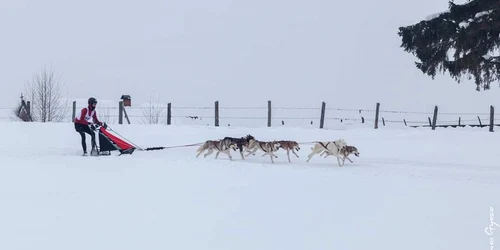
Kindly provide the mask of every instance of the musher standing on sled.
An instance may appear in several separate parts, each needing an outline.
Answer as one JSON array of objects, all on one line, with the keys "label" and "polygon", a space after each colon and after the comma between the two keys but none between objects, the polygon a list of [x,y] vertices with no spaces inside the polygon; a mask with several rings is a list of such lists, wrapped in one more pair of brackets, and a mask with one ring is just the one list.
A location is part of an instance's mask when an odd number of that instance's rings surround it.
[{"label": "musher standing on sled", "polygon": [[91,134],[92,149],[96,145],[95,136],[95,132],[92,131],[89,125],[93,123],[102,126],[102,122],[98,120],[95,109],[97,104],[97,100],[92,97],[88,99],[88,107],[82,109],[80,115],[76,117],[74,121],[75,129],[81,136],[82,148],[85,156],[87,154],[86,137],[85,133]]}]

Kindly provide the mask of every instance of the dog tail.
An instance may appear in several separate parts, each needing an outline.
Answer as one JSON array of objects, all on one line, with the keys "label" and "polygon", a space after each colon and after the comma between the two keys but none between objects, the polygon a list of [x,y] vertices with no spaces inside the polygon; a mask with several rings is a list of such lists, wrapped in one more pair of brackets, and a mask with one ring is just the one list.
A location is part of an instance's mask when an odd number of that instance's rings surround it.
[{"label": "dog tail", "polygon": [[197,152],[199,152],[203,150],[207,143],[206,141],[205,143],[200,146],[196,151]]}]

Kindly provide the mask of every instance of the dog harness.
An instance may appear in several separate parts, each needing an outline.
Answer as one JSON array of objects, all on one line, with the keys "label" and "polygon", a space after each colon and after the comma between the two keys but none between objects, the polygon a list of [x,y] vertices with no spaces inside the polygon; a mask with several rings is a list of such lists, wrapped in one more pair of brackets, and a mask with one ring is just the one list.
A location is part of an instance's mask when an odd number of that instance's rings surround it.
[{"label": "dog harness", "polygon": [[337,150],[337,152],[340,152],[341,148],[339,148],[339,147],[335,142],[335,141],[331,142],[328,142],[326,145],[321,142],[319,142],[320,145],[324,147],[327,151],[331,151],[326,147],[331,143],[332,143],[336,146]]},{"label": "dog harness", "polygon": [[327,150],[328,150],[327,146],[331,143],[329,141],[326,145],[321,142],[318,143],[325,148]]},{"label": "dog harness", "polygon": [[263,148],[262,145],[263,143],[265,146],[265,143],[261,142],[259,142],[259,147],[260,147],[262,151],[267,152],[269,152]]}]

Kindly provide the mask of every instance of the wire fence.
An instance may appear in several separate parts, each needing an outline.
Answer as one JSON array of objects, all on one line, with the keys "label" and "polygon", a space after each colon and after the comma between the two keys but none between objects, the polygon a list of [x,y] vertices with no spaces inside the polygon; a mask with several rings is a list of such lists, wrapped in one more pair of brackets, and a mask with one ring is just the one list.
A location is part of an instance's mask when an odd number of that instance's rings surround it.
[{"label": "wire fence", "polygon": [[[283,126],[293,126],[317,128],[321,127],[325,129],[357,126],[374,127],[377,122],[379,127],[390,126],[414,127],[425,126],[433,126],[434,110],[428,110],[412,111],[385,109],[381,106],[379,110],[366,108],[335,108],[318,105],[318,107],[275,107],[270,104],[259,106],[235,107],[216,104],[209,106],[177,106],[170,104],[146,104],[139,107],[123,107],[123,114],[118,102],[115,106],[99,106],[97,111],[99,119],[110,124],[116,124],[120,123],[127,124],[151,124],[180,125],[227,126],[244,126],[257,127],[268,126],[272,127]],[[436,127],[451,126],[488,126],[491,122],[498,127],[500,123],[500,117],[486,107],[484,111],[491,112],[437,112]],[[73,113],[77,114],[86,106],[76,105],[77,106],[62,107],[66,114],[63,122],[71,122],[74,118]],[[0,120],[19,120],[16,116],[13,108],[0,108]]]}]

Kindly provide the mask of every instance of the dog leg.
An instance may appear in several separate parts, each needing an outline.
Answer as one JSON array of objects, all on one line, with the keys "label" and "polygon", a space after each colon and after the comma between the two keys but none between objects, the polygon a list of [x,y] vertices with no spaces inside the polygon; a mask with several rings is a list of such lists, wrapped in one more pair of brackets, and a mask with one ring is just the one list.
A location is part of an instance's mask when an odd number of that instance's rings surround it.
[{"label": "dog leg", "polygon": [[217,151],[215,158],[216,160],[218,158],[219,154],[221,151]]},{"label": "dog leg", "polygon": [[347,156],[345,158],[351,162],[352,163],[354,162]]},{"label": "dog leg", "polygon": [[279,157],[273,154],[274,159],[275,158],[277,158]]},{"label": "dog leg", "polygon": [[245,159],[243,153],[243,146],[242,145],[238,145],[238,147],[242,160],[244,160]]},{"label": "dog leg", "polygon": [[323,150],[319,151],[316,150],[318,150],[315,146],[315,149],[314,147],[312,151],[308,156],[308,160],[307,158],[306,162],[309,162],[312,157],[317,154],[321,152]]},{"label": "dog leg", "polygon": [[298,154],[292,149],[292,153],[295,154],[296,157],[299,158],[300,158]]},{"label": "dog leg", "polygon": [[252,149],[247,149],[244,151],[249,153],[244,156],[247,157],[251,154],[255,155],[256,154],[252,153]]},{"label": "dog leg", "polygon": [[288,148],[287,150],[287,154],[288,160],[291,164],[290,155],[289,154],[290,150]]},{"label": "dog leg", "polygon": [[307,158],[306,162],[309,162],[311,158],[315,155],[315,152],[314,151],[312,152],[308,155],[308,160]]},{"label": "dog leg", "polygon": [[[263,154],[262,157],[264,157],[264,156],[269,154],[269,152],[267,152]],[[278,156],[274,155],[275,158],[278,158]]]},{"label": "dog leg", "polygon": [[205,150],[200,150],[196,156],[197,159],[204,151]]},{"label": "dog leg", "polygon": [[255,155],[255,153],[257,150],[257,148],[252,149],[254,150],[249,150],[247,151],[251,152],[246,155],[248,157],[250,154]]},{"label": "dog leg", "polygon": [[269,155],[269,153],[267,152],[263,154],[262,157],[267,156],[265,155]]},{"label": "dog leg", "polygon": [[232,162],[232,157],[230,153],[230,149],[225,149],[227,150],[219,151],[218,151],[217,155],[220,151],[221,152],[228,155],[228,157]]},{"label": "dog leg", "polygon": [[321,156],[325,155],[324,158],[326,158],[330,155],[328,151],[324,151],[319,155]]},{"label": "dog leg", "polygon": [[209,148],[206,154],[204,154],[204,158],[208,157],[207,156],[212,154],[213,153],[213,149],[210,148],[210,150]]}]

